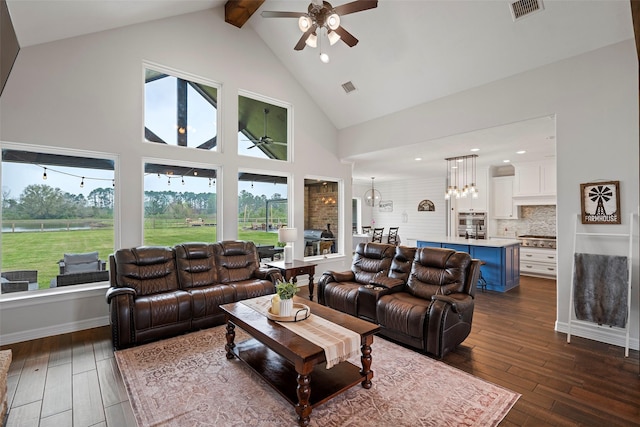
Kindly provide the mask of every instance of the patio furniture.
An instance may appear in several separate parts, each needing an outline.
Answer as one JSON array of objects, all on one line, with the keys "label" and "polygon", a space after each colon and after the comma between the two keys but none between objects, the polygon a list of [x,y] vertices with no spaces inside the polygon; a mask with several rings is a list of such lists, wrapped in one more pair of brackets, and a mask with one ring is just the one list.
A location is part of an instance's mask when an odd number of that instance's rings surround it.
[{"label": "patio furniture", "polygon": [[106,269],[106,262],[99,259],[98,251],[86,253],[78,253],[64,254],[64,258],[59,261],[60,274],[56,278],[51,284],[51,287],[73,285],[86,283],[90,283],[109,280],[109,273]]},{"label": "patio furniture", "polygon": [[0,273],[1,293],[7,293],[39,289],[38,288],[37,277],[37,270],[20,270],[16,271],[9,271]]}]

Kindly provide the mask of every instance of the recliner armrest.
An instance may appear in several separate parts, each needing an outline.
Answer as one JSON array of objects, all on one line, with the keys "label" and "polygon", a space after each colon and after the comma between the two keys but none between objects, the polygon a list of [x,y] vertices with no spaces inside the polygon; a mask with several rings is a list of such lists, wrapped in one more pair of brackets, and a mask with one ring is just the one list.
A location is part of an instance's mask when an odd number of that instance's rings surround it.
[{"label": "recliner armrest", "polygon": [[106,297],[107,303],[110,303],[112,299],[118,296],[123,295],[130,295],[133,297],[135,297],[137,293],[136,292],[133,288],[123,287],[111,287],[107,290]]},{"label": "recliner armrest", "polygon": [[280,270],[276,268],[260,268],[255,270],[255,277],[262,280],[276,280],[278,276],[274,276],[275,273],[280,274]]},{"label": "recliner armrest", "polygon": [[370,283],[371,285],[376,286],[383,287],[389,289],[393,292],[398,291],[404,287],[404,282],[400,279],[396,278],[392,278],[384,276],[380,276],[382,277],[377,277],[373,279]]},{"label": "recliner armrest", "polygon": [[332,277],[333,281],[340,282],[351,281],[355,281],[355,274],[351,271],[338,272],[330,271],[325,271],[322,275],[327,275]]},{"label": "recliner armrest", "polygon": [[457,313],[462,313],[472,308],[474,303],[473,299],[470,295],[461,293],[456,293],[448,295],[433,295],[431,298],[432,301],[441,301],[451,305],[453,311]]}]

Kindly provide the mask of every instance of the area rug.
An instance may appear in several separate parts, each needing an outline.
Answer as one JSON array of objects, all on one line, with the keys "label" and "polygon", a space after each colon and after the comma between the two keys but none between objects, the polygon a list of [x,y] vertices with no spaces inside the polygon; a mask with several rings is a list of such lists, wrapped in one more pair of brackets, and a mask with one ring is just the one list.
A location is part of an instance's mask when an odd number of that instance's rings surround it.
[{"label": "area rug", "polygon": [[[222,326],[115,352],[115,357],[123,377],[138,427],[163,426],[187,427],[204,426],[297,426],[295,408],[240,361],[226,359],[225,345],[225,327]],[[376,337],[372,346],[374,379],[372,388],[367,390],[358,385],[312,410],[310,426],[336,427],[353,426],[495,426],[500,422],[519,398],[519,394],[478,378],[423,355]],[[236,343],[249,337],[236,327]],[[359,357],[352,361],[359,365]],[[313,394],[313,377],[310,387]]]}]

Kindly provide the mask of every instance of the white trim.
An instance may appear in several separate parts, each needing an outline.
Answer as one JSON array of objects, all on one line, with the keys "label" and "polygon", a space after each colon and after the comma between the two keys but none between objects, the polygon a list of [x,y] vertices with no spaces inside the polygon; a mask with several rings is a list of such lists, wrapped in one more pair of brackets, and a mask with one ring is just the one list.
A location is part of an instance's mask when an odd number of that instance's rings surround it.
[{"label": "white trim", "polygon": [[44,289],[32,291],[9,293],[0,295],[0,311],[26,307],[32,307],[43,304],[48,304],[54,302],[70,301],[82,298],[89,298],[97,296],[105,296],[106,292],[110,285],[109,281],[108,281]]},{"label": "white trim", "polygon": [[0,336],[0,344],[5,345],[36,339],[68,333],[109,325],[109,316],[102,316],[94,318],[80,321],[48,326],[46,327],[12,333]]},{"label": "white trim", "polygon": [[[618,346],[624,350],[626,339],[625,330],[620,328],[599,325],[589,322],[585,322],[576,320],[572,320],[571,332],[573,336],[577,336]],[[555,321],[555,330],[558,332],[566,333],[570,330],[567,322],[561,322]],[[637,338],[630,338],[629,345],[630,349],[638,350],[640,345],[640,340]]]}]

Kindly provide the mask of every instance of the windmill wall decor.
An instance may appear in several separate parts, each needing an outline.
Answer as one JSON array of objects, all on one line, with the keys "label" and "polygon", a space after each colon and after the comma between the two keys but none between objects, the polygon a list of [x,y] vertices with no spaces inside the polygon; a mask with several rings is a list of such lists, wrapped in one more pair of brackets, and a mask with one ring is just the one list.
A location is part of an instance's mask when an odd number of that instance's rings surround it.
[{"label": "windmill wall decor", "polygon": [[581,212],[582,224],[621,224],[619,189],[619,181],[607,181],[605,182],[597,182],[580,184],[581,190]]}]

